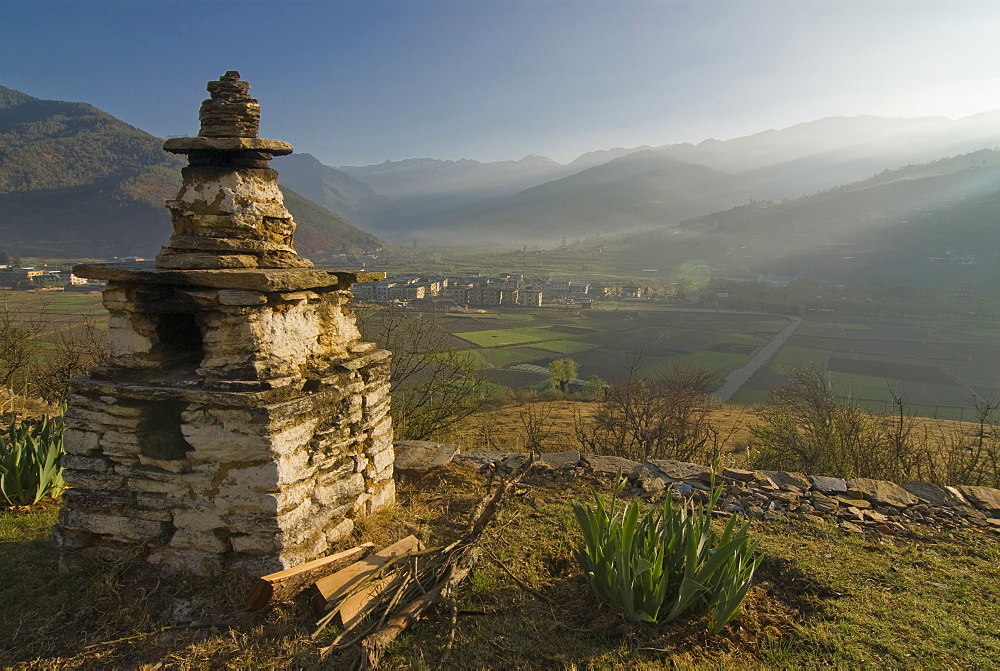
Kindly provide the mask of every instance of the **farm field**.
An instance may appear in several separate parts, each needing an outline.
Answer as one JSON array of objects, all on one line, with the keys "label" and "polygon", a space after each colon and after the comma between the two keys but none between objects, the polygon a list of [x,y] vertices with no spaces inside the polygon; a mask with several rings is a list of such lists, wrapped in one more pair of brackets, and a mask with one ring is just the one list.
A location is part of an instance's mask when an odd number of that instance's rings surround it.
[{"label": "farm field", "polygon": [[[551,361],[568,355],[579,364],[578,377],[584,379],[596,375],[609,381],[626,377],[630,368],[643,376],[656,377],[667,372],[674,362],[707,368],[722,378],[746,362],[789,322],[779,316],[725,311],[664,309],[654,305],[631,305],[623,309],[610,304],[589,310],[560,307],[469,313],[436,313],[434,320],[454,334],[454,345],[469,350],[479,375],[501,388],[545,388],[546,374],[510,368],[526,363],[543,368]],[[841,396],[852,398],[873,409],[882,409],[891,398],[891,390],[902,395],[916,414],[951,419],[968,418],[971,397],[1000,397],[1000,321],[977,319],[830,317],[808,315],[786,344],[733,396],[733,402],[751,405],[766,401],[769,388],[784,381],[792,368],[811,365],[826,371],[831,385]],[[74,326],[90,320],[103,327],[106,317],[99,293],[35,292],[0,292],[7,313],[21,320],[35,320],[46,325],[42,337],[71,333]]]},{"label": "farm field", "polygon": [[882,409],[892,399],[892,392],[899,394],[909,403],[911,411],[921,415],[951,419],[969,418],[972,397],[1000,397],[1000,323],[987,320],[853,318],[855,323],[807,317],[802,325],[764,369],[748,382],[733,400],[750,404],[765,398],[767,389],[785,379],[788,371],[797,366],[812,365],[827,371],[829,382],[840,396],[854,398],[870,409]]},{"label": "farm field", "polygon": [[[894,392],[903,395],[916,415],[954,419],[968,418],[971,397],[1000,396],[1000,324],[982,320],[852,318],[807,316],[798,330],[767,364],[735,395],[732,401],[749,405],[765,402],[770,388],[787,380],[787,373],[795,367],[813,366],[825,371],[832,387],[843,397],[853,399],[874,410],[885,408]],[[560,356],[569,356],[579,363],[579,378],[597,375],[608,381],[626,376],[630,365],[643,377],[656,377],[665,373],[674,362],[707,368],[723,377],[746,362],[789,322],[785,319],[749,313],[644,309],[638,306],[623,310],[613,308],[571,312],[563,308],[521,311],[522,318],[504,330],[494,315],[478,315],[439,319],[444,326],[460,322],[467,346],[474,347],[494,367],[480,372],[488,380],[507,387],[545,387],[545,376],[506,367],[526,363],[543,367]]]},{"label": "farm field", "polygon": [[449,329],[470,348],[476,349],[494,368],[479,372],[486,380],[511,388],[531,387],[542,388],[547,384],[547,375],[508,368],[522,363],[543,367],[554,360],[568,355],[579,364],[578,376],[583,379],[596,375],[608,381],[627,376],[630,366],[642,376],[654,377],[664,374],[674,361],[706,368],[724,374],[748,361],[750,356],[769,341],[768,334],[778,331],[788,323],[780,319],[762,320],[758,314],[722,314],[648,310],[587,310],[567,311],[561,307],[518,311],[524,318],[506,323],[489,314],[436,317],[438,324]]}]

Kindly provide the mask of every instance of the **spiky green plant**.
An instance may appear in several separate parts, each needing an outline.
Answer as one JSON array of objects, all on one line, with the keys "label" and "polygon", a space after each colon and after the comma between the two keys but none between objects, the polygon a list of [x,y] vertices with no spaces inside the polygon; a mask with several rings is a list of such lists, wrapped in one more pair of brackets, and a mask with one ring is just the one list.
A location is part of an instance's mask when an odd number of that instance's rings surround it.
[{"label": "spiky green plant", "polygon": [[594,493],[593,508],[574,501],[573,508],[583,533],[583,542],[574,552],[596,598],[619,609],[631,620],[637,622],[670,622],[700,605],[708,607],[710,631],[717,633],[737,615],[755,570],[762,558],[754,555],[759,541],[751,541],[747,534],[749,522],[737,528],[737,517],[731,517],[720,535],[711,527],[712,513],[722,492],[722,487],[714,488],[705,503],[697,504],[691,496],[677,505],[669,495],[660,507],[641,512],[642,504],[634,499],[619,511],[619,496],[624,483],[623,479],[613,492],[609,507],[604,496]]},{"label": "spiky green plant", "polygon": [[0,495],[8,506],[36,504],[47,496],[57,497],[64,487],[60,460],[63,454],[63,426],[61,418],[51,418],[47,416],[36,422],[20,422],[12,415],[8,428],[0,433]]}]

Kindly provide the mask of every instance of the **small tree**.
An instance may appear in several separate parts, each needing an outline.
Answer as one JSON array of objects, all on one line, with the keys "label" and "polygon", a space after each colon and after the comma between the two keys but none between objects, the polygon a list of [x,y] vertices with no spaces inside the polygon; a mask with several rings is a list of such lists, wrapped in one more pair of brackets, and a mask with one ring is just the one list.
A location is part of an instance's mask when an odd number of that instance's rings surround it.
[{"label": "small tree", "polygon": [[573,360],[569,358],[561,358],[548,363],[548,369],[553,387],[557,387],[564,393],[568,391],[569,384],[576,379],[578,367],[578,364]]}]

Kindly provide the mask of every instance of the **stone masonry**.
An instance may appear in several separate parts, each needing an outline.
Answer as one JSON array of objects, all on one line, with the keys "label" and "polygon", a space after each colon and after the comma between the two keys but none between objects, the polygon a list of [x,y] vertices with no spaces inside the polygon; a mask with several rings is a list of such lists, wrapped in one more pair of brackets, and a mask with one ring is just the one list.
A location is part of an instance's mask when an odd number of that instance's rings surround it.
[{"label": "stone masonry", "polygon": [[167,203],[175,231],[154,263],[80,265],[74,274],[109,281],[102,300],[109,313],[109,363],[74,382],[66,415],[64,475],[69,486],[54,534],[65,568],[83,556],[112,561],[139,555],[168,571],[203,573],[227,566],[260,575],[321,556],[352,533],[353,520],[394,499],[392,431],[389,415],[389,353],[361,341],[351,308],[350,284],[380,278],[381,274],[323,271],[297,255],[291,243],[295,226],[268,161],[293,150],[287,143],[257,138],[259,106],[235,71],[208,85],[211,98],[202,105],[200,136],[167,140],[165,150],[189,156],[177,198]]}]

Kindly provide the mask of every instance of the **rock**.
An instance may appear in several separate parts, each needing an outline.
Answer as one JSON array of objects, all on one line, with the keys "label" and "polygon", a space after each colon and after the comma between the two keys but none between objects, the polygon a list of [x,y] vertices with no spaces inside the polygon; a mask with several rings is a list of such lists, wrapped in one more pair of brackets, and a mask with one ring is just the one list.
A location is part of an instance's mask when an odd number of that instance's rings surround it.
[{"label": "rock", "polygon": [[894,483],[878,480],[863,478],[854,478],[849,483],[850,487],[862,493],[865,499],[877,504],[889,505],[898,508],[903,508],[918,503],[918,499],[902,487]]},{"label": "rock", "polygon": [[810,476],[808,477],[813,489],[824,493],[843,492],[847,491],[847,484],[845,480],[841,478],[822,476]]},{"label": "rock", "polygon": [[675,480],[699,479],[707,482],[711,482],[711,470],[707,467],[692,463],[670,460],[651,460],[645,463],[650,464],[666,477]]},{"label": "rock", "polygon": [[458,445],[450,444],[443,444],[430,441],[401,441],[394,444],[395,456],[394,466],[396,470],[423,473],[433,468],[444,466],[451,462],[460,450]]},{"label": "rock", "polygon": [[771,471],[764,471],[764,473],[771,482],[777,487],[782,488],[789,486],[797,487],[802,491],[808,491],[811,487],[811,482],[801,473],[793,472]]},{"label": "rock", "polygon": [[460,452],[453,457],[453,462],[469,465],[479,469],[485,468],[498,462],[502,462],[512,455],[511,452],[487,450],[474,450],[466,452]]},{"label": "rock", "polygon": [[683,496],[689,496],[694,492],[694,487],[690,484],[683,482],[676,482],[671,484],[671,488],[677,493]]},{"label": "rock", "polygon": [[639,463],[621,457],[606,455],[585,455],[583,459],[585,463],[594,474],[604,477],[613,477],[620,473],[625,476],[627,476],[636,471],[640,467]]},{"label": "rock", "polygon": [[573,450],[560,452],[539,454],[535,464],[555,470],[567,470],[579,465],[581,457],[580,452]]},{"label": "rock", "polygon": [[902,486],[905,490],[932,505],[939,506],[962,503],[961,501],[955,498],[951,493],[944,489],[929,483],[918,481],[912,481]]},{"label": "rock", "polygon": [[1000,490],[991,488],[978,486],[962,485],[957,488],[971,504],[980,510],[988,512],[996,513],[1000,512]]},{"label": "rock", "polygon": [[838,523],[839,528],[850,533],[863,533],[863,528],[852,522],[844,520]]},{"label": "rock", "polygon": [[729,468],[724,468],[721,473],[723,477],[728,478],[734,481],[743,482],[750,482],[754,480],[754,472],[752,471]]},{"label": "rock", "polygon": [[814,494],[811,503],[814,508],[820,513],[829,514],[834,513],[839,509],[840,505],[837,500],[821,494]]}]

